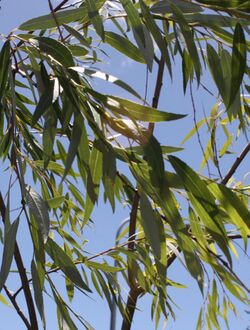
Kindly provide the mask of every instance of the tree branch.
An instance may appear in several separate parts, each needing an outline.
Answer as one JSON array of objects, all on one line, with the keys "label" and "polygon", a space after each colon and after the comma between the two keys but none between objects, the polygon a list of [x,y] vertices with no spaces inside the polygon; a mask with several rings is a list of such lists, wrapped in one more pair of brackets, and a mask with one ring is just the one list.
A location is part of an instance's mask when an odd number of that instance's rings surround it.
[{"label": "tree branch", "polygon": [[236,159],[232,166],[226,175],[220,183],[226,185],[229,180],[233,175],[239,166],[246,156],[250,150],[250,142],[249,142],[238,157]]},{"label": "tree branch", "polygon": [[54,9],[52,4],[51,1],[52,0],[48,0],[49,7],[51,12],[51,16],[52,15],[57,27],[62,43],[64,40],[62,32],[57,18],[55,13],[55,9]]},{"label": "tree branch", "polygon": [[[157,108],[158,106],[161,90],[163,83],[164,66],[164,62],[163,55],[160,60],[157,62],[158,66],[158,70],[156,82],[154,94],[152,101],[152,107]],[[153,134],[155,124],[153,123],[149,123],[148,130],[150,134]]]},{"label": "tree branch", "polygon": [[16,311],[20,317],[23,321],[27,328],[27,329],[32,330],[31,326],[28,320],[24,314],[23,313],[16,301],[15,297],[11,293],[9,289],[4,284],[4,287],[3,287],[6,293],[6,294],[11,302]]},{"label": "tree branch", "polygon": [[[34,330],[38,330],[38,325],[37,321],[35,308],[34,304],[29,285],[29,283],[26,272],[20,252],[19,248],[17,243],[15,241],[14,257],[18,270],[19,275],[21,280],[23,290],[29,315],[30,323],[30,329]],[[0,191],[0,211],[2,218],[3,224],[5,217],[6,209],[2,195]]]}]

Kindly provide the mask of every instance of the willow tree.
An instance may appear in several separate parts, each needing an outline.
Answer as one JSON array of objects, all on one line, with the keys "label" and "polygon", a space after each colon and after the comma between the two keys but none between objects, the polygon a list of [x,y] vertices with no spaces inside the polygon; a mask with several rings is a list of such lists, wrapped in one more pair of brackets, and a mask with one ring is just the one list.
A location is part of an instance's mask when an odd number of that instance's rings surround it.
[{"label": "willow tree", "polygon": [[[27,20],[7,36],[1,36],[2,44],[0,56],[0,150],[2,183],[0,197],[2,258],[0,276],[1,301],[12,305],[27,329],[35,330],[46,325],[46,299],[52,298],[56,306],[59,329],[91,329],[87,315],[78,315],[74,310],[74,295],[79,295],[86,304],[90,295],[100,295],[111,306],[115,303],[123,319],[122,330],[131,329],[138,301],[144,294],[152,298],[151,315],[157,327],[160,319],[174,316],[174,295],[169,295],[168,286],[180,290],[181,285],[168,277],[168,269],[181,259],[185,266],[183,276],[190,274],[196,282],[204,299],[204,306],[197,314],[197,330],[206,325],[210,329],[228,325],[228,309],[237,309],[233,304],[235,298],[248,305],[249,290],[234,270],[236,249],[233,242],[242,242],[243,249],[247,249],[250,225],[250,213],[248,209],[249,187],[237,178],[237,169],[250,150],[250,143],[237,155],[231,153],[231,146],[236,140],[247,139],[250,113],[249,102],[250,85],[246,82],[250,71],[247,61],[249,50],[249,1],[185,0],[157,0],[78,1],[74,4],[65,0],[55,6],[48,0],[50,12],[46,15]],[[120,243],[94,255],[88,253],[85,231],[88,223],[96,223],[92,212],[97,206],[98,199],[110,205],[115,215],[121,204],[126,206],[129,221],[119,238]],[[194,126],[185,139],[197,139],[202,151],[202,172],[197,168],[192,168],[179,147],[167,145],[156,136],[157,123],[171,121],[172,128],[186,116],[193,117]],[[109,50],[113,57],[118,52],[132,61],[144,65],[150,84],[154,84],[152,102],[144,95],[139,94],[132,82],[126,83],[102,70],[104,55]],[[193,111],[178,113],[158,109],[164,79],[174,81],[176,73],[182,75],[183,84],[179,86],[191,99]],[[124,98],[95,89],[92,83],[96,79],[103,79],[120,87],[130,96]],[[193,85],[197,93],[208,92],[214,99],[214,106],[204,111],[196,106],[193,94]],[[25,241],[32,249],[30,254],[18,246]],[[10,285],[10,275],[20,282],[15,290]],[[62,277],[65,281],[66,295],[58,279]],[[219,167],[225,156],[227,171]],[[172,108],[170,99],[166,109]],[[202,146],[202,138],[208,141]]]}]

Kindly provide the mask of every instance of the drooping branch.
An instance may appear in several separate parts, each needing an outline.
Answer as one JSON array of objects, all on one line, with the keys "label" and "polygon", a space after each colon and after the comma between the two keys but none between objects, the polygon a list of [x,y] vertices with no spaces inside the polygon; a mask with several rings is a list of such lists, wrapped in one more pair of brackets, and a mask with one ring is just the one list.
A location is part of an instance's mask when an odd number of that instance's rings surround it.
[{"label": "drooping branch", "polygon": [[[38,325],[36,316],[36,312],[34,304],[29,285],[29,283],[24,265],[21,255],[20,250],[17,243],[15,243],[14,256],[15,261],[17,266],[19,275],[21,280],[23,290],[29,315],[30,323],[30,328],[28,329],[34,330],[38,330]],[[2,195],[0,191],[0,212],[2,217],[2,221],[4,222],[6,210],[5,204]]]}]

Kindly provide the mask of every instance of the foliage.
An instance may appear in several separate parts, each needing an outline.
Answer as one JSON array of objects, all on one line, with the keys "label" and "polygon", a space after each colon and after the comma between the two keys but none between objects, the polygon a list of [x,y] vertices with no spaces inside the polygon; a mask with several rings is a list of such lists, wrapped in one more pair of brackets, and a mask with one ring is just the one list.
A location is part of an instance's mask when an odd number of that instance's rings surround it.
[{"label": "foliage", "polygon": [[[205,323],[208,329],[220,328],[220,315],[228,326],[228,308],[235,311],[232,295],[247,305],[249,290],[234,271],[235,239],[242,239],[246,250],[250,231],[250,213],[248,209],[249,187],[233,180],[233,175],[249,151],[249,142],[223,178],[218,160],[228,155],[234,139],[231,129],[236,129],[238,137],[247,136],[249,125],[249,97],[250,87],[245,81],[250,71],[247,60],[250,47],[248,39],[250,6],[249,1],[161,0],[80,1],[67,7],[67,0],[55,7],[49,2],[51,13],[22,23],[18,30],[2,38],[4,43],[0,55],[0,154],[2,165],[10,177],[7,190],[1,188],[0,207],[3,222],[1,232],[3,247],[0,280],[0,286],[28,329],[38,329],[40,322],[46,328],[45,296],[50,296],[56,303],[59,329],[91,328],[86,315],[78,316],[70,305],[76,290],[89,295],[95,292],[105,299],[110,306],[115,302],[123,318],[122,330],[130,329],[138,298],[146,294],[152,297],[152,316],[157,326],[161,317],[174,317],[174,304],[166,288],[182,286],[167,276],[167,269],[183,255],[186,270],[197,282],[203,296],[205,307],[201,311],[196,324],[199,330]],[[191,96],[194,112],[194,126],[184,141],[197,136],[200,143],[199,130],[207,126],[208,143],[203,152],[202,168],[214,166],[219,173],[216,177],[198,174],[184,160],[169,154],[183,149],[177,147],[161,145],[154,133],[155,123],[180,120],[188,114],[167,112],[157,109],[164,75],[171,81],[180,63],[182,67],[183,90]],[[92,213],[102,196],[115,212],[122,203],[131,212],[128,227],[121,235],[122,244],[90,257],[84,246],[86,225],[94,220]],[[155,92],[151,105],[129,84],[96,68],[102,66],[103,53],[107,51],[106,44],[126,57],[145,66],[155,80]],[[215,105],[208,116],[197,121],[192,86],[210,91],[206,83],[209,73],[218,91],[214,92]],[[92,81],[97,78],[115,84],[131,95],[129,99],[103,93],[93,88]],[[29,259],[22,254],[18,244],[18,231],[25,218],[27,223],[24,239],[32,243],[32,252]],[[13,294],[6,281],[14,261],[20,278],[20,288]],[[61,293],[53,273],[65,278],[68,298]],[[18,307],[17,296],[24,294],[28,316]],[[222,146],[217,147],[217,137],[223,131],[226,140]],[[123,285],[130,288],[127,303],[122,290]],[[11,212],[14,195],[16,212]],[[81,180],[85,190],[78,189]],[[2,295],[1,302],[8,303]]]}]

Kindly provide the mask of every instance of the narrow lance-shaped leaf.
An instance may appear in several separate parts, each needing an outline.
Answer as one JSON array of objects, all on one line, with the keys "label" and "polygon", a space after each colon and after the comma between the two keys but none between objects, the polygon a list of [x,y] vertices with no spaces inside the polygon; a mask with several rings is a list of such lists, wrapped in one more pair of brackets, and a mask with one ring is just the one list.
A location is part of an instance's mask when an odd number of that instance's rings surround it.
[{"label": "narrow lance-shaped leaf", "polygon": [[4,44],[1,51],[0,56],[0,102],[5,90],[5,89],[9,72],[10,56],[10,43],[8,39]]},{"label": "narrow lance-shaped leaf", "polygon": [[[161,191],[163,190],[165,174],[164,167],[164,163],[161,146],[160,145],[156,138],[152,135],[151,135],[148,140],[145,141],[145,144],[143,144],[143,148],[145,156],[149,166],[149,175],[152,183],[155,187]],[[147,134],[146,137],[147,139]]]},{"label": "narrow lance-shaped leaf", "polygon": [[[80,20],[87,22],[88,20],[87,10],[85,5],[75,9],[65,10],[56,13],[56,16],[57,20],[55,20],[54,16],[51,14],[40,16],[27,21],[20,25],[18,29],[28,31],[35,30],[40,30],[52,28],[57,27],[57,24],[62,25],[62,24],[66,24]],[[96,6],[99,10],[101,8],[105,0],[101,0],[96,2]]]},{"label": "narrow lance-shaped leaf", "polygon": [[102,102],[104,106],[111,110],[112,112],[120,114],[129,117],[129,118],[146,122],[153,122],[168,121],[177,120],[182,118],[186,116],[186,115],[171,113],[161,111],[154,108],[133,102],[119,97],[108,95],[104,95],[92,90],[88,90],[88,92],[98,99],[98,100]]},{"label": "narrow lance-shaped leaf", "polygon": [[48,209],[48,205],[47,204],[38,193],[28,186],[26,186],[26,196],[27,204],[29,208],[31,213],[36,221],[38,225],[44,240],[44,242],[46,242],[49,234],[50,226],[50,221]]},{"label": "narrow lance-shaped leaf", "polygon": [[200,81],[201,67],[198,52],[195,44],[194,37],[190,28],[183,14],[179,8],[173,4],[172,3],[171,7],[175,17],[179,25],[184,38],[186,43],[186,45],[194,66],[194,68],[198,82]]},{"label": "narrow lance-shaped leaf", "polygon": [[64,174],[62,178],[62,182],[64,180],[67,174],[71,167],[77,153],[77,151],[79,144],[81,140],[82,131],[82,127],[84,124],[82,117],[80,114],[75,114],[73,126],[71,134],[70,143],[67,155]]},{"label": "narrow lance-shaped leaf", "polygon": [[132,1],[128,0],[120,0],[120,1],[124,8],[128,16],[128,18],[131,24],[134,34],[137,34],[139,37],[143,45],[145,46],[145,37],[143,29],[143,26],[139,14],[135,8],[135,7]]},{"label": "narrow lance-shaped leaf", "polygon": [[3,251],[1,268],[0,273],[0,291],[1,291],[4,285],[9,273],[13,258],[15,246],[16,238],[17,231],[19,223],[19,218],[12,223],[12,224],[7,227],[9,227],[5,234]]},{"label": "narrow lance-shaped leaf", "polygon": [[34,295],[37,308],[39,312],[41,319],[43,323],[43,327],[46,328],[44,311],[44,307],[42,291],[41,283],[40,283],[38,271],[35,263],[33,259],[32,261],[31,266],[32,279],[32,283],[34,291]]},{"label": "narrow lance-shaped leaf", "polygon": [[176,157],[172,156],[169,156],[169,160],[171,164],[175,170],[182,180],[190,200],[194,208],[214,240],[225,254],[229,262],[231,263],[231,256],[229,252],[228,245],[228,240],[226,232],[220,214],[219,210],[215,202],[215,199],[209,191],[205,182],[201,180],[197,174],[185,163]]},{"label": "narrow lance-shaped leaf", "polygon": [[63,249],[59,247],[57,243],[50,238],[49,237],[45,247],[47,252],[51,258],[55,263],[70,280],[76,285],[89,292],[92,292],[84,282],[78,270],[72,260],[66,253]]},{"label": "narrow lance-shaped leaf", "polygon": [[249,210],[245,206],[235,193],[225,186],[220,184],[212,183],[208,185],[209,189],[220,203],[221,205],[226,211],[232,222],[241,233],[245,243],[245,247],[247,247],[248,238],[247,236],[250,231],[250,221],[249,223],[250,214]]},{"label": "narrow lance-shaped leaf", "polygon": [[54,300],[57,306],[58,322],[58,323],[60,330],[67,329],[73,330],[77,330],[77,327],[73,321],[69,313],[65,303],[62,298],[59,294],[55,289],[51,282],[51,289],[53,294]]},{"label": "narrow lance-shaped leaf", "polygon": [[238,23],[237,23],[234,34],[233,43],[233,49],[232,56],[231,69],[232,73],[231,78],[231,86],[230,95],[229,106],[232,103],[239,89],[242,82],[246,67],[247,51],[246,41],[245,39],[244,32],[240,24]]},{"label": "narrow lance-shaped leaf", "polygon": [[88,16],[96,31],[99,36],[104,40],[104,29],[102,19],[99,14],[98,9],[95,2],[97,1],[93,0],[86,0],[85,2],[88,14]]},{"label": "narrow lance-shaped leaf", "polygon": [[168,54],[167,44],[160,31],[151,14],[149,9],[145,4],[143,0],[140,0],[140,4],[142,11],[143,18],[145,19],[146,24],[159,48],[166,64],[170,75],[172,78],[172,71],[169,53]]},{"label": "narrow lance-shaped leaf", "polygon": [[223,72],[222,72],[220,59],[217,53],[213,47],[209,44],[207,44],[207,55],[209,67],[211,71],[214,81],[219,91],[222,98],[223,98],[224,102],[226,101],[226,93],[223,76]]},{"label": "narrow lance-shaped leaf", "polygon": [[29,40],[31,44],[36,46],[41,51],[49,55],[55,60],[61,64],[66,67],[73,66],[74,66],[74,61],[71,53],[69,49],[63,43],[51,38],[45,37],[35,37],[31,39],[29,39]]},{"label": "narrow lance-shaped leaf", "polygon": [[90,216],[93,210],[94,205],[98,199],[100,183],[102,175],[102,153],[97,149],[96,144],[99,142],[95,141],[93,145],[92,151],[90,156],[89,165],[89,171],[87,179],[87,193],[85,207],[85,219],[89,219]]},{"label": "narrow lance-shaped leaf", "polygon": [[166,261],[166,244],[164,235],[161,233],[164,233],[164,227],[161,220],[156,216],[148,199],[146,195],[142,192],[140,195],[140,200],[141,220],[141,224],[145,233],[145,235],[149,242],[153,252],[155,256],[159,261],[164,260]]},{"label": "narrow lance-shaped leaf", "polygon": [[128,39],[114,32],[110,31],[106,31],[105,34],[105,42],[107,43],[121,53],[134,60],[140,63],[145,63],[145,60],[139,49]]},{"label": "narrow lance-shaped leaf", "polygon": [[134,96],[139,99],[142,100],[142,97],[129,85],[123,81],[116,77],[112,75],[102,71],[96,70],[91,69],[82,67],[73,67],[69,69],[72,69],[85,76],[86,75],[87,75],[94,78],[98,78],[114,84],[122,88],[126,91]]}]

